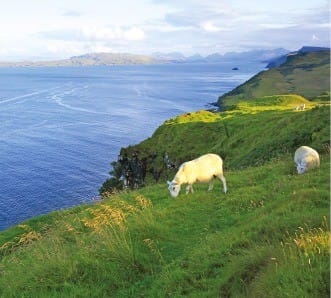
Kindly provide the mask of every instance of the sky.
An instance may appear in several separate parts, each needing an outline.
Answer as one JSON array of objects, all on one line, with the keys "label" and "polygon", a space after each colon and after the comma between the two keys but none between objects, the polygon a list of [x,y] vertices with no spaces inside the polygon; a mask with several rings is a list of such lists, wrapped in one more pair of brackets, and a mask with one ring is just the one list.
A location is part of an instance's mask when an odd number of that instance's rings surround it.
[{"label": "sky", "polygon": [[180,52],[187,56],[198,53],[204,56],[214,53],[240,52],[258,49],[267,49],[284,48],[291,51],[306,46],[330,46],[330,1],[325,0],[169,0],[24,0],[0,0],[1,7],[0,16],[0,61],[43,60],[61,59],[93,52],[105,52],[143,54]]}]

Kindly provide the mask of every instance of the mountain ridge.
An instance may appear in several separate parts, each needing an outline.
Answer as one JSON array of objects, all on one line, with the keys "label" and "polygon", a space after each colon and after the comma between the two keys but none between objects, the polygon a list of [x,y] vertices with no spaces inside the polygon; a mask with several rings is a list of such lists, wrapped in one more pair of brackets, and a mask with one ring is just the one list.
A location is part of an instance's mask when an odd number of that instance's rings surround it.
[{"label": "mountain ridge", "polygon": [[290,51],[280,48],[272,50],[255,50],[243,52],[231,52],[223,54],[215,53],[205,56],[205,57],[197,53],[191,56],[185,56],[181,53],[177,52],[167,53],[161,53],[157,52],[150,55],[143,55],[127,53],[109,53],[105,52],[93,53],[88,53],[64,59],[45,61],[34,61],[0,62],[0,67],[46,67],[69,66],[102,66],[122,65],[153,64],[176,63],[202,63],[229,62],[244,61],[253,61],[266,63],[270,60],[283,55]]},{"label": "mountain ridge", "polygon": [[330,49],[321,51],[302,50],[286,56],[286,60],[277,67],[272,67],[266,70],[260,72],[247,81],[219,97],[216,105],[222,109],[229,109],[240,101],[246,100],[246,101],[264,96],[280,94],[298,94],[310,100],[319,99],[330,100]]},{"label": "mountain ridge", "polygon": [[302,47],[302,48],[297,51],[290,52],[283,55],[282,56],[271,59],[267,65],[266,68],[272,68],[277,67],[286,62],[288,57],[295,55],[299,53],[306,53],[315,52],[326,51],[330,51],[330,48],[324,47],[305,46]]},{"label": "mountain ridge", "polygon": [[10,62],[0,62],[0,67],[47,67],[70,66],[102,66],[121,65],[148,64],[152,64],[159,63],[162,62],[149,56],[142,55],[138,55],[126,53],[105,53],[101,52],[99,53],[89,53],[82,55],[77,56],[73,56],[67,59],[56,60],[46,61],[32,61]]}]

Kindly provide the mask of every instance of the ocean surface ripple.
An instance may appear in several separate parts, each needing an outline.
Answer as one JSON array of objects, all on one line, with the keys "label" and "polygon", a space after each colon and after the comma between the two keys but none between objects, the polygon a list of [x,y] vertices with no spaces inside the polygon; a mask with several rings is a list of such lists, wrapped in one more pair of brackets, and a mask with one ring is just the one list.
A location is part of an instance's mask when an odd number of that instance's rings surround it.
[{"label": "ocean surface ripple", "polygon": [[156,128],[167,119],[182,113],[206,108],[208,103],[217,101],[218,96],[232,89],[265,67],[260,64],[249,64],[241,66],[239,71],[232,71],[233,64],[180,64],[139,66],[86,67],[12,68],[0,68],[0,230],[4,229],[34,216],[92,201],[98,198],[98,190],[111,169],[110,162],[116,160],[121,147],[137,143],[150,136]]}]

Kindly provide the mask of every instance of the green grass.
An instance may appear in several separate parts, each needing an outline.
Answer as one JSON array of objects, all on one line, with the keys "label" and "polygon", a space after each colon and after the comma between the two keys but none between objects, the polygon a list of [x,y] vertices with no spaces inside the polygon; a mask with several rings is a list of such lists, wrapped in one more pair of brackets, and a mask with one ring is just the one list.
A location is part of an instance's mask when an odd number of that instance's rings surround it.
[{"label": "green grass", "polygon": [[[292,153],[303,144],[314,147],[318,152],[324,153],[329,151],[330,134],[329,130],[330,124],[330,105],[310,102],[298,95],[279,95],[260,98],[251,103],[238,104],[235,110],[216,113],[205,111],[194,112],[182,115],[167,121],[155,131],[152,137],[147,139],[139,144],[122,149],[122,153],[126,152],[130,157],[135,150],[140,158],[146,157],[148,170],[154,167],[163,168],[163,156],[166,151],[171,159],[178,165],[185,161],[195,158],[200,155],[211,152],[219,154],[224,160],[224,167],[228,170],[240,169],[249,166],[261,165],[266,162],[287,153]],[[306,111],[294,111],[292,107],[304,103],[306,104]],[[164,168],[162,175],[163,179],[168,175],[168,179],[175,174],[175,170],[167,173]],[[152,181],[151,174],[146,179]]]},{"label": "green grass", "polygon": [[253,77],[243,84],[237,87],[231,91],[219,97],[218,105],[224,109],[230,109],[240,101],[248,101],[265,96],[271,96],[277,94],[298,94],[310,100],[316,99],[329,101],[330,87],[330,51],[322,51],[324,52],[302,53],[288,57],[287,62],[278,67],[263,71]]},{"label": "green grass", "polygon": [[30,221],[1,233],[0,297],[174,297],[328,297],[330,288],[329,275],[329,178],[330,163],[328,154],[322,156],[321,168],[302,175],[294,174],[294,164],[290,155],[285,155],[280,159],[276,159],[262,166],[227,172],[229,192],[225,195],[221,193],[221,185],[217,184],[212,192],[207,192],[207,184],[196,185],[196,192],[192,195],[181,194],[176,200],[169,196],[166,184],[152,185],[138,191],[121,193],[108,197],[100,203],[75,208]]},{"label": "green grass", "polygon": [[307,108],[312,106],[311,102],[301,96],[294,94],[283,94],[281,95],[277,95],[265,96],[258,98],[252,99],[248,101],[242,101],[237,103],[236,109],[243,109],[247,108],[251,110],[253,109],[258,110],[284,110],[293,109],[303,104],[305,104]]}]

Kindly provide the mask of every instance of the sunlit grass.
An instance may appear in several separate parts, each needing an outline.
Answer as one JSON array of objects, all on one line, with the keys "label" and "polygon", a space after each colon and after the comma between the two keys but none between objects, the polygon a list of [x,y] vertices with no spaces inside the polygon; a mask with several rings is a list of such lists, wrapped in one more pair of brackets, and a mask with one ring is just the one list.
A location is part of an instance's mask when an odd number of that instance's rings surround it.
[{"label": "sunlit grass", "polygon": [[[305,111],[294,111],[291,99],[287,96],[275,96],[277,102],[279,97],[286,102],[286,106],[278,105],[268,105],[252,106],[248,104],[236,110],[216,113],[206,111],[182,115],[168,121],[154,132],[152,137],[135,146],[130,146],[121,150],[130,156],[134,150],[141,158],[146,157],[150,167],[163,168],[163,156],[166,151],[170,159],[178,165],[185,161],[195,158],[200,155],[211,152],[219,154],[224,160],[224,169],[239,169],[244,167],[260,165],[272,159],[294,151],[303,144],[310,146],[321,153],[325,153],[330,140],[329,132],[330,122],[330,107],[316,104],[307,104]],[[175,171],[170,172],[162,171],[162,177],[175,175]],[[147,179],[152,179],[151,174],[147,173]]]},{"label": "sunlit grass", "polygon": [[31,296],[61,297],[66,296],[98,297],[102,296],[121,297],[143,296],[148,297],[191,296],[207,297],[242,296],[257,297],[266,295],[270,297],[294,296],[327,297],[329,286],[329,197],[330,161],[327,155],[322,156],[322,167],[304,175],[297,175],[290,170],[293,166],[291,156],[287,155],[280,160],[275,160],[262,166],[227,172],[229,191],[226,195],[221,192],[221,183],[216,183],[213,192],[208,192],[205,184],[196,184],[196,192],[191,195],[180,194],[176,200],[169,196],[166,183],[151,186],[132,192],[125,192],[110,196],[102,202],[52,214],[53,222],[43,227],[44,217],[37,221],[27,222],[20,226],[20,233],[11,240],[16,244],[3,249],[0,264],[0,289],[2,297]]},{"label": "sunlit grass", "polygon": [[219,120],[223,118],[220,114],[219,114],[204,110],[199,110],[201,111],[186,113],[178,116],[174,118],[168,119],[170,120],[165,121],[164,125],[179,124],[194,122],[205,122],[205,123],[218,121]]}]

